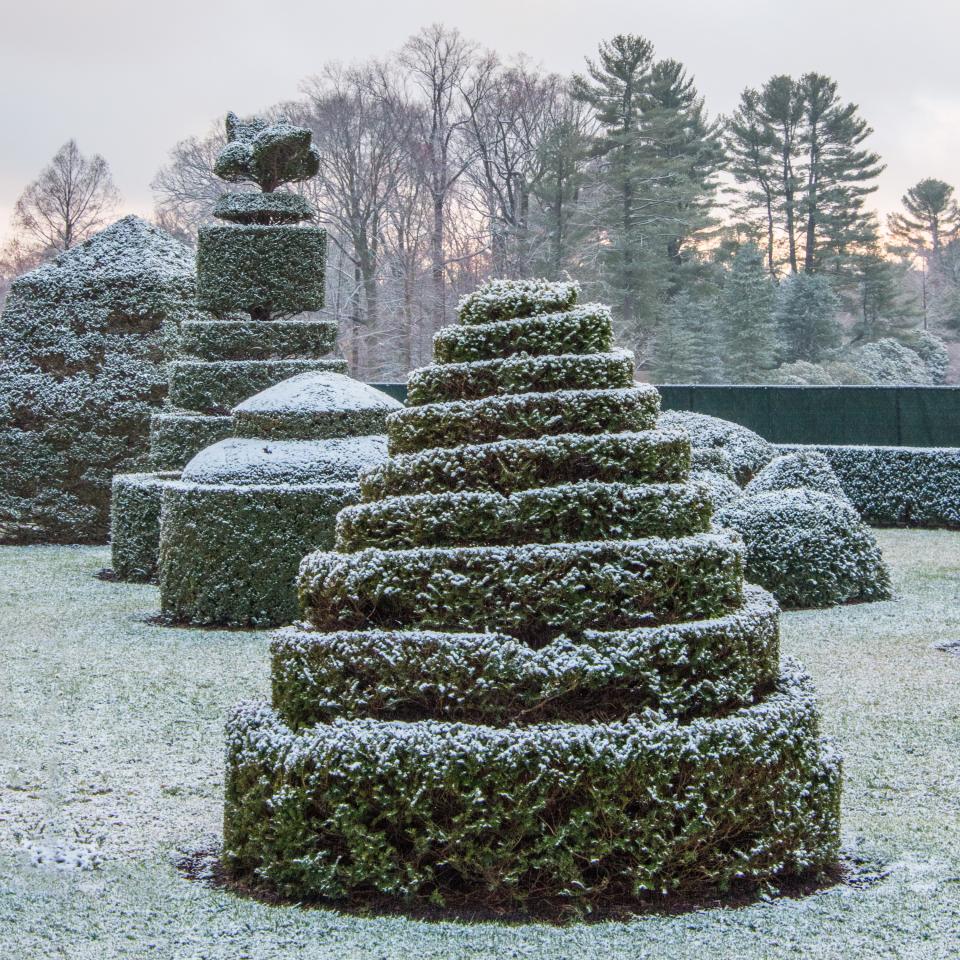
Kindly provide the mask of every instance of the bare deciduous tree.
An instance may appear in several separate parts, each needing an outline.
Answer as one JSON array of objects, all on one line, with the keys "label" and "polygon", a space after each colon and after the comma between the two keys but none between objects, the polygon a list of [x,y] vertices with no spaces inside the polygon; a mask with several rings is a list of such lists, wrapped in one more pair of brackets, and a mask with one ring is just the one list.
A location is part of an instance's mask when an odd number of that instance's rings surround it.
[{"label": "bare deciduous tree", "polygon": [[118,205],[120,197],[106,160],[98,154],[86,158],[80,151],[75,141],[71,139],[59,149],[48,166],[43,169],[37,179],[26,187],[16,204],[14,212],[14,228],[36,246],[45,250],[66,250],[105,224]]}]

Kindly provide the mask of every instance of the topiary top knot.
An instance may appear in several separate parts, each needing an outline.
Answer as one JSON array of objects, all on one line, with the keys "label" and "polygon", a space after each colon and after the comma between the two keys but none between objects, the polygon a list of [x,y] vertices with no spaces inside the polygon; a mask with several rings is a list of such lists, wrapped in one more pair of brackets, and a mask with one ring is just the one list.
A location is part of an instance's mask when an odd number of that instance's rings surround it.
[{"label": "topiary top knot", "polygon": [[228,143],[220,152],[214,164],[214,172],[223,179],[232,182],[253,182],[258,184],[263,192],[269,193],[284,184],[305,180],[315,175],[319,168],[319,152],[311,142],[311,133],[308,129],[292,125],[285,117],[271,123],[258,117],[243,122],[231,111],[226,118]]},{"label": "topiary top knot", "polygon": [[472,293],[461,298],[458,305],[458,314],[461,324],[482,323],[511,319],[520,319],[535,315],[568,310],[576,304],[580,290],[578,283],[571,281],[549,281],[545,279],[533,279],[515,280],[494,279],[485,283]]}]

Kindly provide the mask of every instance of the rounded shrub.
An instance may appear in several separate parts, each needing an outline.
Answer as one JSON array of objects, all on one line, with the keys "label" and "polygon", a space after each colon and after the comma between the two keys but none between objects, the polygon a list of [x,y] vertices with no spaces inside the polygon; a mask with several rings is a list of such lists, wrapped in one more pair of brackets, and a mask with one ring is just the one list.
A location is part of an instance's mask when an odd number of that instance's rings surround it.
[{"label": "rounded shrub", "polygon": [[791,489],[746,496],[717,512],[716,523],[736,530],[743,538],[746,548],[746,572],[748,579],[765,587],[786,607],[825,607],[852,601],[889,599],[891,592],[889,574],[874,536],[847,501],[814,490]]},{"label": "rounded shrub", "polygon": [[807,488],[831,495],[845,501],[848,499],[827,458],[821,453],[814,451],[799,451],[786,455],[777,457],[764,467],[746,486],[745,491],[749,495],[773,491],[800,488]]},{"label": "rounded shrub", "polygon": [[734,423],[707,415],[685,411],[667,410],[660,415],[660,425],[665,428],[685,430],[689,435],[694,450],[701,448],[722,450],[729,456],[737,482],[742,485],[746,483],[777,455],[774,446],[751,430]]}]

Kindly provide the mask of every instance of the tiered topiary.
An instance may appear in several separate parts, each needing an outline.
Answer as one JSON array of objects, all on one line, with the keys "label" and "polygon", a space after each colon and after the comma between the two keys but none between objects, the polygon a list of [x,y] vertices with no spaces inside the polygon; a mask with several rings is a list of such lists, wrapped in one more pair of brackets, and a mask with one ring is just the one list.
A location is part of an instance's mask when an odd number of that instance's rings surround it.
[{"label": "tiered topiary", "polygon": [[261,120],[242,122],[232,113],[227,116],[228,143],[216,161],[215,172],[229,182],[256,182],[263,192],[226,193],[218,200],[213,214],[228,224],[200,228],[197,259],[197,301],[206,313],[181,324],[178,357],[169,364],[168,409],[151,418],[150,461],[156,473],[115,476],[112,521],[113,569],[121,580],[150,580],[156,575],[159,539],[160,499],[165,481],[172,479],[196,453],[232,433],[231,408],[243,400],[290,377],[308,371],[346,372],[345,361],[326,357],[336,342],[337,324],[329,320],[291,319],[289,315],[323,306],[325,230],[299,224],[313,216],[311,204],[296,194],[274,191],[283,184],[302,180],[317,173],[317,154],[308,131],[281,121],[271,124]]},{"label": "tiered topiary", "polygon": [[296,898],[382,896],[528,908],[730,888],[735,883],[823,870],[838,856],[840,770],[837,756],[820,734],[811,684],[795,664],[778,663],[778,608],[768,593],[742,583],[742,546],[736,535],[712,530],[708,490],[688,480],[691,443],[684,432],[655,429],[660,399],[654,387],[633,384],[633,357],[611,349],[611,317],[602,305],[577,305],[575,284],[498,280],[462,301],[459,324],[435,336],[435,364],[410,375],[409,407],[389,417],[390,459],[361,477],[362,501],[339,515],[336,551],[309,554],[299,572],[304,624],[278,632],[272,644],[273,704],[242,703],[228,723],[224,861],[232,875]]},{"label": "tiered topiary", "polygon": [[298,223],[314,213],[299,195],[272,192],[280,185],[314,176],[319,161],[308,131],[285,122],[240,121],[231,113],[227,119],[229,142],[216,161],[215,171],[228,181],[256,181],[263,193],[227,194],[218,201],[214,213],[230,224],[200,229],[197,282],[199,306],[218,314],[246,310],[249,320],[223,319],[187,325],[183,336],[197,360],[177,362],[171,372],[171,397],[196,404],[232,406],[232,436],[202,450],[188,462],[179,481],[162,484],[159,565],[161,613],[172,621],[222,625],[273,625],[290,620],[296,613],[295,577],[300,559],[308,550],[332,546],[336,512],[358,498],[357,477],[361,469],[380,462],[386,454],[385,419],[399,404],[386,395],[346,377],[344,361],[312,358],[333,346],[335,323],[289,319],[289,315],[323,306],[325,231]]},{"label": "tiered topiary", "polygon": [[0,324],[0,542],[105,542],[108,532],[111,477],[118,471],[146,468],[150,415],[162,405],[166,391],[165,366],[179,325],[196,315],[193,262],[186,247],[160,229],[129,215],[12,284]]}]

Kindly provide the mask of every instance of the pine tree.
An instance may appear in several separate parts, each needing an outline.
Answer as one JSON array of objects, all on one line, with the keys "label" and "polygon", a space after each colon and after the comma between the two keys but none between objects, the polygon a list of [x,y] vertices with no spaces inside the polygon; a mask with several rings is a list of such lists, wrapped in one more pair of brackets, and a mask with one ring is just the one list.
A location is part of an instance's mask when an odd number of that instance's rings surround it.
[{"label": "pine tree", "polygon": [[657,328],[653,358],[653,375],[657,383],[716,383],[720,378],[715,302],[708,300],[696,300],[683,291],[666,306]]},{"label": "pine tree", "polygon": [[917,251],[928,251],[939,258],[945,245],[960,235],[960,206],[953,197],[954,188],[943,181],[931,178],[925,178],[909,189],[901,199],[905,212],[892,214],[888,219],[888,226],[893,239]]},{"label": "pine tree", "polygon": [[826,277],[804,273],[788,277],[781,283],[777,298],[775,317],[779,333],[782,359],[788,363],[798,361],[819,362],[841,342],[841,329],[838,318],[840,302]]},{"label": "pine tree", "polygon": [[773,318],[775,287],[765,267],[763,256],[756,245],[750,243],[744,245],[735,256],[718,299],[717,312],[724,375],[728,382],[739,383],[763,382],[764,373],[775,366],[778,344]]}]

